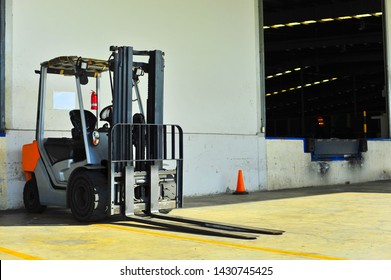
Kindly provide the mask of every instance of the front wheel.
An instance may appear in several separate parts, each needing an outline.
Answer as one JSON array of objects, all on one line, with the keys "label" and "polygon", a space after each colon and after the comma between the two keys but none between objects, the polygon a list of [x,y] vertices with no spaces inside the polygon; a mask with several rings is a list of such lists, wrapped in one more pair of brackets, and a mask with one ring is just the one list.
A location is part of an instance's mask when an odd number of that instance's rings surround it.
[{"label": "front wheel", "polygon": [[23,192],[23,197],[24,205],[27,211],[31,213],[42,213],[46,208],[46,206],[41,205],[39,197],[39,193],[35,177],[33,177],[33,178],[26,182]]},{"label": "front wheel", "polygon": [[92,222],[100,220],[106,216],[107,208],[107,178],[102,172],[93,170],[80,170],[72,175],[68,185],[68,193],[69,205],[73,215],[78,220],[82,222]]}]

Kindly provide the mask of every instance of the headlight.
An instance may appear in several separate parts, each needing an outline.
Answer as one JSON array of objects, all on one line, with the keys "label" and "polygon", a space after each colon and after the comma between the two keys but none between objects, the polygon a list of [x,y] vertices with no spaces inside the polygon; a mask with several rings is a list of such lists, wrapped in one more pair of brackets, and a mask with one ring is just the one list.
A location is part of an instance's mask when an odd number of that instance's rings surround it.
[{"label": "headlight", "polygon": [[97,145],[99,144],[99,140],[100,136],[98,131],[94,130],[96,131],[93,131],[92,136],[92,144],[96,146]]}]

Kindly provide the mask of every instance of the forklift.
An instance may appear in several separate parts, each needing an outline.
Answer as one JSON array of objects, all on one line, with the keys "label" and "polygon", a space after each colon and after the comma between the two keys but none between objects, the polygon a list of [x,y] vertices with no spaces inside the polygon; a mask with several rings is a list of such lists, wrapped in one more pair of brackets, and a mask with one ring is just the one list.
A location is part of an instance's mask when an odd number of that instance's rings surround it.
[{"label": "forklift", "polygon": [[[43,62],[36,72],[40,76],[35,141],[22,147],[22,166],[26,179],[23,194],[23,199],[26,210],[33,213],[42,213],[48,205],[69,208],[76,219],[83,223],[97,222],[109,216],[122,215],[126,220],[200,233],[247,239],[254,239],[257,233],[280,235],[283,231],[226,224],[167,215],[173,209],[183,207],[183,129],[178,125],[163,123],[164,53],[160,50],[135,50],[129,46],[111,46],[110,50],[111,54],[108,60],[71,56],[62,56]],[[68,137],[48,137],[45,133],[45,103],[48,98],[47,89],[47,81],[51,75],[69,76],[75,78],[78,107],[69,111],[69,120],[72,126]],[[103,75],[109,76],[112,103],[101,110],[101,84],[100,80]],[[91,95],[91,110],[86,109],[83,98],[82,85],[87,85],[91,79],[95,79],[95,88]],[[146,76],[148,89],[147,88],[146,110],[144,110],[139,84]]]}]

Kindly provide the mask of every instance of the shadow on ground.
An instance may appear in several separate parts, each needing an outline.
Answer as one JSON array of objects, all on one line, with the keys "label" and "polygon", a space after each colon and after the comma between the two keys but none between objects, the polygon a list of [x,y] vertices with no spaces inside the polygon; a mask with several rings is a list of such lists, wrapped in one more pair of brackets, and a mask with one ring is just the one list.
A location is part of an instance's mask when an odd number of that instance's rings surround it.
[{"label": "shadow on ground", "polygon": [[[227,193],[203,196],[195,197],[185,197],[184,202],[184,208],[200,207],[221,205],[271,200],[330,194],[350,192],[363,193],[391,193],[391,181],[378,181],[365,183],[311,187],[271,191],[251,192],[246,195],[234,195],[231,193]],[[44,213],[38,214],[27,213],[24,209],[0,211],[0,226],[56,226],[64,226],[75,225],[77,226],[90,225],[81,223],[74,219],[69,209],[57,208],[53,207],[47,209]],[[116,224],[125,220],[120,216],[109,217],[102,221],[102,223],[111,223]],[[146,225],[141,225],[136,223],[126,224],[137,227],[153,229],[156,226]]]}]

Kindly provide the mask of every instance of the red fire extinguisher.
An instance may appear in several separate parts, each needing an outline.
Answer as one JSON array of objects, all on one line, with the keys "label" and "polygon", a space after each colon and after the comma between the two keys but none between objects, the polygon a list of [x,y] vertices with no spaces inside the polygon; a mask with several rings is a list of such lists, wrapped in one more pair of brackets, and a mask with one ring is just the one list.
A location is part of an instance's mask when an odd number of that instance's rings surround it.
[{"label": "red fire extinguisher", "polygon": [[95,91],[93,90],[91,90],[91,109],[93,110],[97,110],[98,108],[98,97]]}]

